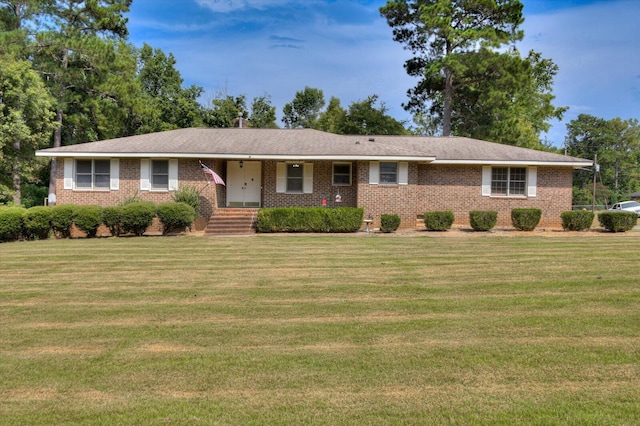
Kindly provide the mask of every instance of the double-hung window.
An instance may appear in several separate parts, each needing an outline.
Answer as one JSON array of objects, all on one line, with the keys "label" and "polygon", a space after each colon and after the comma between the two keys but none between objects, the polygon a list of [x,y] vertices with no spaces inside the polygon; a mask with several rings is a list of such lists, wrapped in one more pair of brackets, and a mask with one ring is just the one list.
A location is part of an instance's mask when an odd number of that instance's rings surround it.
[{"label": "double-hung window", "polygon": [[333,173],[332,182],[333,186],[350,186],[352,173],[351,169],[352,163],[348,162],[337,162],[333,164]]},{"label": "double-hung window", "polygon": [[526,196],[526,168],[522,167],[494,167],[492,170],[491,195],[494,196]]},{"label": "double-hung window", "polygon": [[110,188],[111,170],[111,164],[110,160],[81,160],[76,160],[75,169],[75,189],[98,190],[107,190]]},{"label": "double-hung window", "polygon": [[496,166],[498,167],[485,166],[483,169],[482,196],[509,197],[536,197],[537,173],[537,167],[518,167]]},{"label": "double-hung window", "polygon": [[151,190],[168,190],[169,186],[169,160],[151,160]]},{"label": "double-hung window", "polygon": [[173,191],[178,189],[178,159],[140,159],[140,190],[149,191]]},{"label": "double-hung window", "polygon": [[409,169],[408,162],[371,161],[369,169],[369,184],[392,185],[408,185],[408,171]]},{"label": "double-hung window", "polygon": [[276,168],[276,193],[302,194],[308,194],[313,193],[313,163],[303,162],[278,162]]},{"label": "double-hung window", "polygon": [[303,181],[304,177],[303,172],[303,164],[297,163],[293,163],[291,164],[287,164],[286,193],[303,193]]},{"label": "double-hung window", "polygon": [[380,173],[379,171],[380,179],[380,184],[398,184],[398,162],[380,162]]}]

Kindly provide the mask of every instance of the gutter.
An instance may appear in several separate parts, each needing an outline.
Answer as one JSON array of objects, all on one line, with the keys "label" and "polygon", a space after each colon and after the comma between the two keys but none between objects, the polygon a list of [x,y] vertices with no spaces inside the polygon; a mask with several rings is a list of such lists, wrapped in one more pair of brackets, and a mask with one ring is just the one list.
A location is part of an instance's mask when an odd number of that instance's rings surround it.
[{"label": "gutter", "polygon": [[370,155],[290,155],[268,154],[251,155],[247,154],[222,154],[200,153],[126,153],[104,152],[95,153],[89,152],[73,152],[69,151],[61,152],[36,151],[36,156],[40,157],[73,158],[151,158],[194,159],[207,158],[241,160],[279,160],[292,161],[315,160],[356,161],[360,160],[375,161],[400,161],[423,162],[433,162],[436,156],[425,156],[417,157],[413,156],[393,155],[380,156]]}]

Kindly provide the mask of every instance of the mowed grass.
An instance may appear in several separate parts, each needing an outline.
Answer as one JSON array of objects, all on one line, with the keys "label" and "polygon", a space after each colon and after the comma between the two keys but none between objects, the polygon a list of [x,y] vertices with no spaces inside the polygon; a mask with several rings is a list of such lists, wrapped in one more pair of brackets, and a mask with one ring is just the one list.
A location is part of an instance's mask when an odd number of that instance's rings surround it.
[{"label": "mowed grass", "polygon": [[335,424],[494,424],[585,425],[638,424],[640,418],[640,240],[638,234],[564,237],[515,236],[448,237],[426,233],[415,236],[272,235],[240,238],[181,237],[68,240],[0,244],[0,424]]}]

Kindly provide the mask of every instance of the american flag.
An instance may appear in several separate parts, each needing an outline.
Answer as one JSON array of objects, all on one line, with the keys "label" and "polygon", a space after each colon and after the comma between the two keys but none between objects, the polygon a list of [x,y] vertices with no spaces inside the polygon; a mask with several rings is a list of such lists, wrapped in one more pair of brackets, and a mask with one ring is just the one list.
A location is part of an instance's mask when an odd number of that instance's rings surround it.
[{"label": "american flag", "polygon": [[221,177],[211,169],[201,162],[200,163],[203,172],[207,175],[211,176],[215,184],[220,184],[226,187],[225,183]]}]

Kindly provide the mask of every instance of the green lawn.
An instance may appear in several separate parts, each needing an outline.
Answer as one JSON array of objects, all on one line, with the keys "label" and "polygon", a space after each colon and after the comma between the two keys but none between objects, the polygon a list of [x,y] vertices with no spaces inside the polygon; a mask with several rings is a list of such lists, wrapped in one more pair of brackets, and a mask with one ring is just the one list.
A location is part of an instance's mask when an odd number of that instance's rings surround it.
[{"label": "green lawn", "polygon": [[540,238],[535,235],[450,237],[423,232],[417,236],[353,235],[306,236],[262,235],[247,238],[163,237],[47,241],[0,244],[0,424],[266,424],[448,424],[631,425],[640,423],[640,234]]}]

